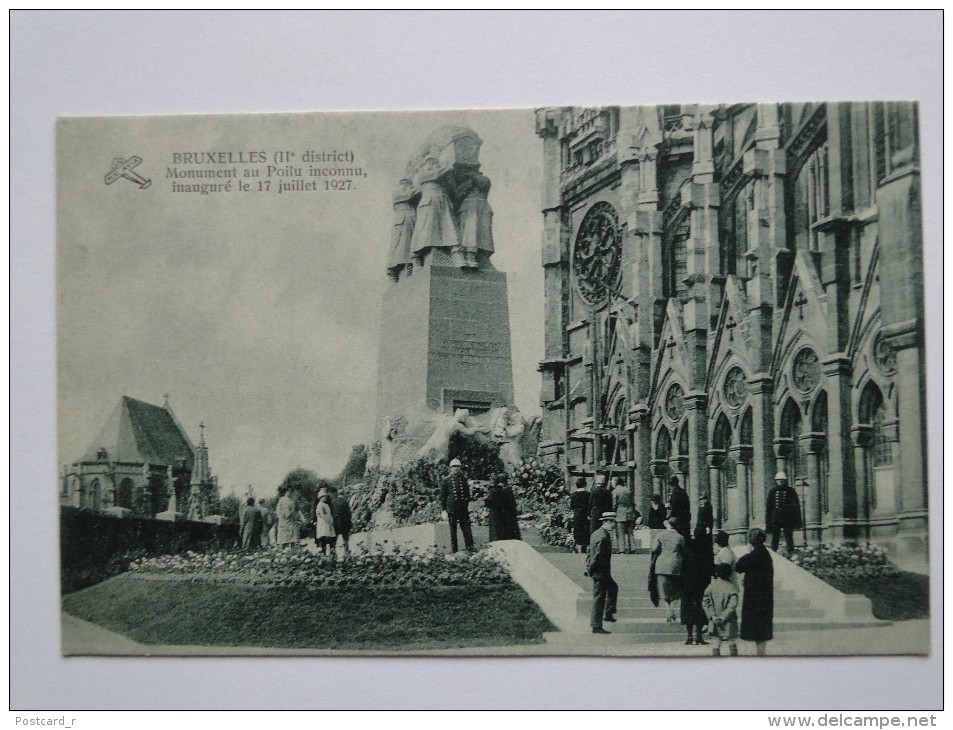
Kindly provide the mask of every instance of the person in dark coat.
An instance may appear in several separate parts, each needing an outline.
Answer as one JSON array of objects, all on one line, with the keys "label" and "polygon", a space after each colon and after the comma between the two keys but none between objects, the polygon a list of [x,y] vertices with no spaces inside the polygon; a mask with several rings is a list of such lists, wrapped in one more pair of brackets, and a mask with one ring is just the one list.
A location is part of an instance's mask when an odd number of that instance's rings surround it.
[{"label": "person in dark coat", "polygon": [[575,490],[570,496],[569,501],[573,516],[573,538],[580,554],[588,551],[590,536],[590,495],[586,488],[586,483],[584,477],[578,477],[575,483]]},{"label": "person in dark coat", "polygon": [[487,513],[487,527],[490,533],[490,543],[499,540],[509,540],[507,525],[506,501],[503,495],[503,486],[498,477],[494,477],[493,481],[487,489],[485,502]]},{"label": "person in dark coat", "polygon": [[772,533],[771,549],[777,552],[782,531],[789,556],[794,551],[793,534],[794,530],[801,527],[801,508],[796,490],[788,484],[787,476],[782,470],[775,475],[775,486],[770,491],[767,498],[766,513],[766,522],[767,532]]},{"label": "person in dark coat", "polygon": [[756,642],[758,656],[765,656],[766,642],[773,638],[773,565],[771,555],[765,546],[766,536],[762,530],[753,527],[746,535],[752,550],[738,559],[735,565],[736,572],[744,575],[740,635],[742,639]]},{"label": "person in dark coat", "polygon": [[647,524],[648,528],[653,529],[665,529],[664,523],[667,516],[666,510],[662,502],[660,495],[654,494],[651,498],[650,508],[648,513]]},{"label": "person in dark coat", "polygon": [[329,503],[332,513],[334,526],[336,534],[343,539],[343,549],[346,556],[350,553],[349,544],[349,540],[353,524],[353,518],[349,502],[343,495],[339,495],[337,488],[333,486],[328,488],[330,495]]},{"label": "person in dark coat", "polygon": [[594,533],[601,527],[602,523],[601,515],[604,513],[612,511],[612,497],[611,492],[608,488],[609,477],[606,476],[601,486],[598,485],[594,486],[590,494],[590,533]]},{"label": "person in dark coat", "polygon": [[713,569],[713,558],[710,535],[705,541],[704,528],[696,528],[695,538],[687,544],[682,569],[683,592],[680,610],[681,623],[686,626],[687,636],[685,644],[708,645],[702,636],[703,630],[709,621],[703,607],[704,593],[710,583]]},{"label": "person in dark coat", "polygon": [[618,585],[611,576],[611,567],[612,545],[611,534],[614,529],[615,514],[609,511],[600,516],[600,527],[591,535],[585,574],[593,580],[593,601],[590,618],[592,634],[610,634],[602,626],[603,621],[615,622],[618,591]]},{"label": "person in dark coat", "polygon": [[508,482],[509,476],[505,473],[500,473],[497,478],[499,480],[503,504],[504,530],[501,539],[514,540],[522,540],[519,524],[519,511],[515,495]]},{"label": "person in dark coat", "polygon": [[690,539],[691,531],[691,511],[689,498],[685,489],[681,487],[677,476],[672,476],[669,481],[671,490],[669,503],[670,505],[670,516],[676,519],[679,533],[685,538],[686,542]]},{"label": "person in dark coat", "polygon": [[462,464],[459,459],[454,458],[450,463],[450,473],[441,483],[441,504],[449,522],[452,553],[458,551],[457,529],[458,524],[463,534],[465,547],[468,551],[474,548],[469,511],[470,492],[468,482],[462,471]]},{"label": "person in dark coat", "polygon": [[249,497],[246,502],[246,506],[242,513],[240,529],[242,550],[253,550],[261,547],[261,535],[264,523],[262,512],[256,505],[254,497]]},{"label": "person in dark coat", "polygon": [[699,502],[698,515],[696,525],[696,532],[700,527],[709,536],[713,535],[714,519],[713,511],[708,492],[705,492],[700,495]]}]

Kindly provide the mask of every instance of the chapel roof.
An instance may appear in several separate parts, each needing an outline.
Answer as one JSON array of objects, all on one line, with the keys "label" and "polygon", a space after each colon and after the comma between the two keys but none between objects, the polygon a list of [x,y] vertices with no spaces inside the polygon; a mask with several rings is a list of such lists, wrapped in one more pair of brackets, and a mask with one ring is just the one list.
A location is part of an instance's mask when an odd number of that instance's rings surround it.
[{"label": "chapel roof", "polygon": [[98,455],[101,448],[106,450],[106,460],[130,463],[147,463],[153,465],[175,466],[184,458],[186,467],[191,471],[194,461],[194,448],[189,438],[179,424],[167,403],[163,406],[158,406],[128,397],[123,396],[94,441],[82,458],[84,462],[101,460]]}]

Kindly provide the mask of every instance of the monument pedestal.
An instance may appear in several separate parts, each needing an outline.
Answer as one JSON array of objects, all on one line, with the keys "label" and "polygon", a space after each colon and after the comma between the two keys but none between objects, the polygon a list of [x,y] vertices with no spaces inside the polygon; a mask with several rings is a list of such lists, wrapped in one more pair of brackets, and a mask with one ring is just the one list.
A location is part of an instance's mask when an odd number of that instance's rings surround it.
[{"label": "monument pedestal", "polygon": [[506,274],[492,269],[466,269],[428,264],[386,290],[384,295],[378,397],[379,424],[400,415],[425,411],[450,413],[459,408],[466,408],[476,415],[514,402]]}]

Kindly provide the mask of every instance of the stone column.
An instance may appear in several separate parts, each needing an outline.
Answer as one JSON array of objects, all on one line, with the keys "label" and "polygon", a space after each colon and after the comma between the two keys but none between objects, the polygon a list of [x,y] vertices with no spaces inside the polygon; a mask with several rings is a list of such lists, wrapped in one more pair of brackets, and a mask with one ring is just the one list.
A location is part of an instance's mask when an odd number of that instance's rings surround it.
[{"label": "stone column", "polygon": [[767,492],[773,485],[773,476],[775,472],[775,460],[773,448],[773,436],[774,430],[772,397],[773,379],[765,373],[759,373],[748,381],[751,391],[752,417],[752,487],[751,493],[754,504],[752,526],[764,527],[766,523],[765,509]]},{"label": "stone column", "polygon": [[807,496],[807,503],[804,507],[805,518],[809,536],[815,542],[822,542],[822,508],[820,496],[821,483],[820,468],[820,454],[824,448],[825,434],[813,433],[801,437],[807,456],[807,471],[808,475]]},{"label": "stone column", "polygon": [[750,525],[751,505],[749,501],[751,486],[749,480],[749,469],[752,459],[752,447],[740,445],[731,447],[730,452],[736,461],[737,477],[737,488],[739,492],[739,514],[730,516],[728,524],[728,530],[746,532]]},{"label": "stone column", "polygon": [[711,504],[713,509],[715,525],[715,529],[723,529],[725,522],[724,514],[725,506],[722,499],[723,493],[722,481],[720,470],[724,462],[726,454],[724,450],[709,450],[707,453],[707,461],[709,473],[709,487],[711,491]]},{"label": "stone column", "polygon": [[851,362],[843,353],[837,353],[822,360],[823,383],[828,396],[827,446],[829,467],[827,484],[829,509],[828,532],[833,540],[845,538],[845,517],[855,518],[857,514],[857,490],[864,471],[856,473],[861,476],[855,477],[853,448],[850,441],[851,411]]},{"label": "stone column", "polygon": [[636,478],[636,489],[635,496],[639,501],[640,511],[647,515],[647,509],[653,493],[662,493],[655,487],[651,465],[651,434],[649,413],[646,407],[642,404],[630,410],[630,422],[634,427],[633,441],[634,445],[633,458],[635,462]]},{"label": "stone column", "polygon": [[[782,471],[786,473],[788,477],[789,483],[793,485],[793,480],[795,475],[791,473],[790,465],[790,461],[794,444],[792,438],[780,437],[774,439],[773,443],[776,467],[777,471]],[[771,485],[775,484],[772,476]]]},{"label": "stone column", "polygon": [[897,410],[900,447],[900,464],[895,466],[902,507],[900,513],[900,541],[897,548],[904,554],[911,554],[926,559],[928,519],[927,502],[925,416],[922,400],[925,384],[922,374],[922,354],[919,346],[920,338],[918,332],[895,327],[889,329],[884,327],[887,341],[897,352],[897,373],[895,377],[898,389]]},{"label": "stone column", "polygon": [[663,503],[669,498],[668,490],[665,478],[668,472],[668,461],[661,459],[656,459],[651,461],[652,475],[652,480],[654,492],[662,497]]},{"label": "stone column", "polygon": [[876,192],[880,254],[880,291],[884,340],[897,354],[897,404],[902,453],[898,480],[902,494],[898,550],[905,555],[925,561],[927,552],[927,456],[925,406],[926,378],[922,331],[924,312],[922,226],[918,145],[916,135],[916,107],[910,102],[890,102],[888,123],[889,157],[887,161],[888,174]]},{"label": "stone column", "polygon": [[708,471],[705,456],[708,448],[707,427],[707,393],[701,392],[692,392],[685,395],[685,401],[688,419],[689,467],[690,480],[689,491],[693,512],[697,511],[700,495],[709,489]]},{"label": "stone column", "polygon": [[870,494],[874,487],[869,478],[869,471],[867,467],[867,456],[866,452],[871,440],[871,426],[864,424],[857,424],[852,427],[850,432],[853,447],[854,473],[857,477],[856,482],[856,512],[853,516],[853,525],[845,525],[844,538],[864,538],[869,537],[869,523],[871,512],[871,499]]}]

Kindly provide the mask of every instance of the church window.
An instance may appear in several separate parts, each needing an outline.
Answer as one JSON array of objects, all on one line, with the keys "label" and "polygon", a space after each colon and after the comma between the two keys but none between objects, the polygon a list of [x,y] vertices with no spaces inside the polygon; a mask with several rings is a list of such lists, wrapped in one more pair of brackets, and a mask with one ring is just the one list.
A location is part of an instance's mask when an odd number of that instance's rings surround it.
[{"label": "church window", "polygon": [[132,509],[133,483],[130,478],[124,478],[120,483],[117,496],[117,506]]},{"label": "church window", "polygon": [[[827,444],[827,440],[823,438],[818,438],[819,443],[815,443],[817,463],[817,478],[820,483],[811,486],[817,489],[822,512],[826,514],[830,510],[828,479],[830,467],[830,454]],[[827,405],[827,399],[826,392],[822,390],[815,401],[812,411],[811,421],[812,425],[812,432],[819,437],[822,435],[826,436],[828,428]]]},{"label": "church window", "polygon": [[[750,455],[753,442],[752,436],[753,430],[753,420],[752,409],[749,407],[742,416],[739,434],[739,446],[746,447]],[[753,469],[750,457],[745,461],[745,470],[747,477],[745,481],[747,487],[748,521],[755,519],[756,506],[754,496],[754,487],[752,477]]]},{"label": "church window", "polygon": [[794,222],[795,244],[799,248],[818,252],[820,239],[815,227],[817,223],[830,215],[830,200],[828,158],[829,143],[825,140],[807,159],[797,175],[794,190]]},{"label": "church window", "polygon": [[719,478],[717,487],[719,491],[719,503],[721,507],[721,517],[722,521],[728,520],[728,490],[737,486],[737,464],[730,451],[732,437],[730,425],[726,417],[722,412],[717,419],[712,438],[713,449],[723,452],[723,457],[718,467]]},{"label": "church window", "polygon": [[794,401],[789,399],[786,404],[782,413],[781,426],[781,436],[791,440],[789,456],[787,460],[787,468],[789,483],[793,485],[798,483],[807,476],[806,471],[806,460],[801,441],[802,432],[801,413]]}]

